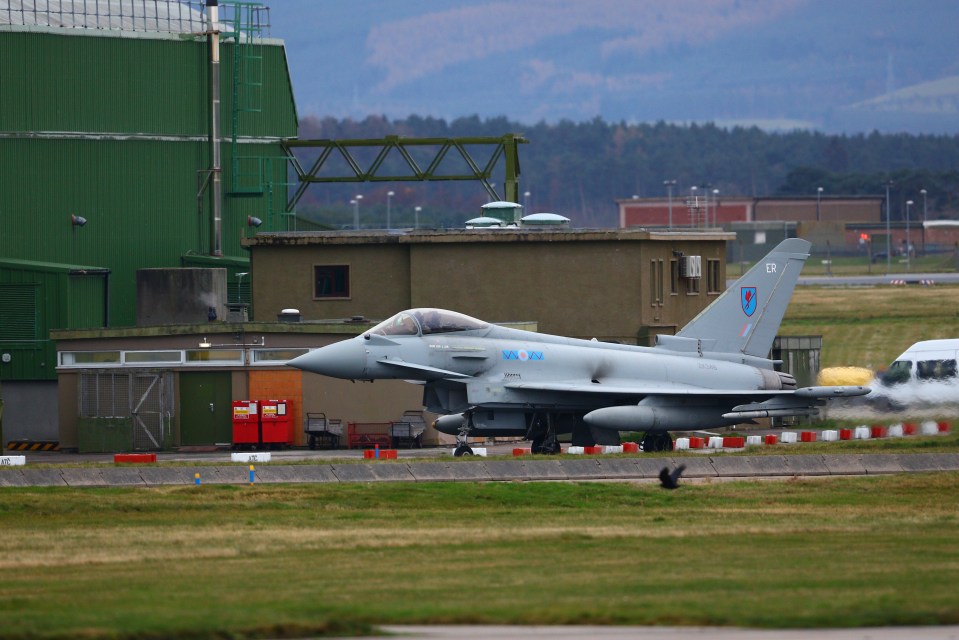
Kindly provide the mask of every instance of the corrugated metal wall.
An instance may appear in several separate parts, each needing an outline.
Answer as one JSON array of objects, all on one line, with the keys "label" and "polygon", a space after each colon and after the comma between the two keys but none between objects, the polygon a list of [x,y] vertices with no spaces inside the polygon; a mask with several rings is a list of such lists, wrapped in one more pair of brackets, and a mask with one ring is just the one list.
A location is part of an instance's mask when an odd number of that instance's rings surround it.
[{"label": "corrugated metal wall", "polygon": [[[205,40],[183,40],[172,37],[126,37],[89,35],[90,31],[60,33],[17,31],[4,33],[0,41],[0,76],[3,80],[4,107],[0,112],[0,130],[7,132],[92,132],[206,136],[208,132],[208,46]],[[295,137],[298,126],[283,45],[268,44],[258,48],[263,56],[262,112],[243,115],[239,134],[258,137]],[[222,135],[231,137],[233,43],[224,43],[221,54]]]},{"label": "corrugated metal wall", "polygon": [[49,330],[56,328],[88,328],[102,326],[105,278],[98,276],[71,276],[69,267],[10,261],[0,261],[0,353],[9,354],[9,362],[0,362],[0,380],[55,379],[56,355],[53,343],[49,339]]},{"label": "corrugated metal wall", "polygon": [[[110,322],[113,327],[135,323],[135,269],[180,266],[183,254],[207,254],[210,246],[209,201],[205,197],[201,214],[196,206],[198,172],[209,168],[207,42],[168,37],[91,35],[89,31],[62,34],[48,31],[6,31],[0,39],[0,73],[3,95],[0,123],[0,208],[5,240],[0,256],[110,268]],[[286,228],[286,168],[277,138],[296,136],[297,121],[283,45],[273,43],[262,47],[263,67],[262,112],[240,114],[240,136],[263,140],[239,144],[238,156],[274,158],[263,165],[272,174],[256,189],[257,178],[245,176],[242,190],[265,193],[261,196],[224,198],[222,250],[226,256],[248,257],[238,244],[241,237],[250,233],[246,224],[249,214],[265,220],[261,230]],[[232,192],[231,163],[232,44],[224,45],[221,74],[224,193]],[[89,221],[82,229],[70,226],[70,214],[81,215]]]}]

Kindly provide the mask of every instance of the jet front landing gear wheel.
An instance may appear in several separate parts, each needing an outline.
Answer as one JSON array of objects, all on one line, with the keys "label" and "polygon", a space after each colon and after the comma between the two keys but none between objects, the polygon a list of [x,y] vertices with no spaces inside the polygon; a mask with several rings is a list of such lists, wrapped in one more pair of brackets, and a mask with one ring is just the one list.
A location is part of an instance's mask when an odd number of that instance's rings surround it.
[{"label": "jet front landing gear wheel", "polygon": [[453,453],[454,457],[470,456],[474,455],[472,448],[467,445],[460,445],[455,448]]}]

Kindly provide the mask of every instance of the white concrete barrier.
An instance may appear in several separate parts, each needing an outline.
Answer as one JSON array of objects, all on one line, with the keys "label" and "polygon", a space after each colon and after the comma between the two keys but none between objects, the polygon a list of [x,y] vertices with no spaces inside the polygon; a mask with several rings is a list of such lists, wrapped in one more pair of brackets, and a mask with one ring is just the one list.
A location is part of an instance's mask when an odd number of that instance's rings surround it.
[{"label": "white concrete barrier", "polygon": [[821,439],[828,442],[839,441],[839,435],[838,430],[823,430],[821,433]]},{"label": "white concrete barrier", "polygon": [[487,457],[487,447],[472,447],[473,453],[476,456]]},{"label": "white concrete barrier", "polygon": [[623,445],[605,445],[602,452],[605,454],[619,454],[623,453]]},{"label": "white concrete barrier", "polygon": [[585,453],[584,447],[580,446],[571,446],[567,448],[567,453],[573,455],[584,455]]},{"label": "white concrete barrier", "polygon": [[897,437],[895,438],[903,437],[904,433],[903,430],[903,426],[900,422],[899,424],[890,425],[887,432],[887,437]]},{"label": "white concrete barrier", "polygon": [[680,437],[675,440],[675,450],[688,450],[690,447],[690,441],[688,437]]},{"label": "white concrete barrier", "polygon": [[780,442],[784,444],[791,444],[797,442],[797,433],[785,431],[781,433]]},{"label": "white concrete barrier", "polygon": [[921,425],[921,435],[936,435],[939,433],[938,429],[938,425],[936,422],[929,420],[931,421],[924,421]]},{"label": "white concrete barrier", "polygon": [[0,456],[0,466],[25,466],[25,456],[21,455],[10,455],[6,456]]},{"label": "white concrete barrier", "polygon": [[254,463],[263,463],[271,461],[271,452],[235,452],[231,454],[231,462]]},{"label": "white concrete barrier", "polygon": [[854,439],[870,439],[871,435],[871,429],[867,426],[859,426],[855,428],[853,435]]},{"label": "white concrete barrier", "polygon": [[763,440],[761,436],[755,435],[750,435],[746,437],[746,446],[758,446],[763,444]]},{"label": "white concrete barrier", "polygon": [[710,436],[708,443],[708,448],[715,449],[723,449],[723,437],[715,436]]}]

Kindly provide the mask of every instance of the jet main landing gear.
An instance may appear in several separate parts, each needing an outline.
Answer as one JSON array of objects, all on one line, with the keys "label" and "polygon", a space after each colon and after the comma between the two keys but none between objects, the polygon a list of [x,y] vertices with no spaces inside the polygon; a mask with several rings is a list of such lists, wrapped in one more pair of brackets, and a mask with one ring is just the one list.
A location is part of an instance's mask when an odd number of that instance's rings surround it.
[{"label": "jet main landing gear", "polygon": [[556,432],[553,423],[553,417],[550,413],[546,413],[545,418],[538,414],[534,415],[531,421],[530,427],[527,433],[527,439],[531,440],[531,454],[543,454],[554,455],[563,452],[557,439]]},{"label": "jet main landing gear", "polygon": [[642,448],[644,452],[657,451],[671,451],[673,448],[673,440],[667,431],[649,431],[644,434],[642,442]]}]

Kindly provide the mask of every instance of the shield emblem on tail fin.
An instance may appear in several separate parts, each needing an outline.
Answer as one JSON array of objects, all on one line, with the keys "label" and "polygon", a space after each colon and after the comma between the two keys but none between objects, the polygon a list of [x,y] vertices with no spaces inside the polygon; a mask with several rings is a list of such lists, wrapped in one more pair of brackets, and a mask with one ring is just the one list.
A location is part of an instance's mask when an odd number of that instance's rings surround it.
[{"label": "shield emblem on tail fin", "polygon": [[747,316],[752,316],[756,310],[757,306],[757,289],[754,285],[753,287],[741,287],[741,303],[742,309]]}]

